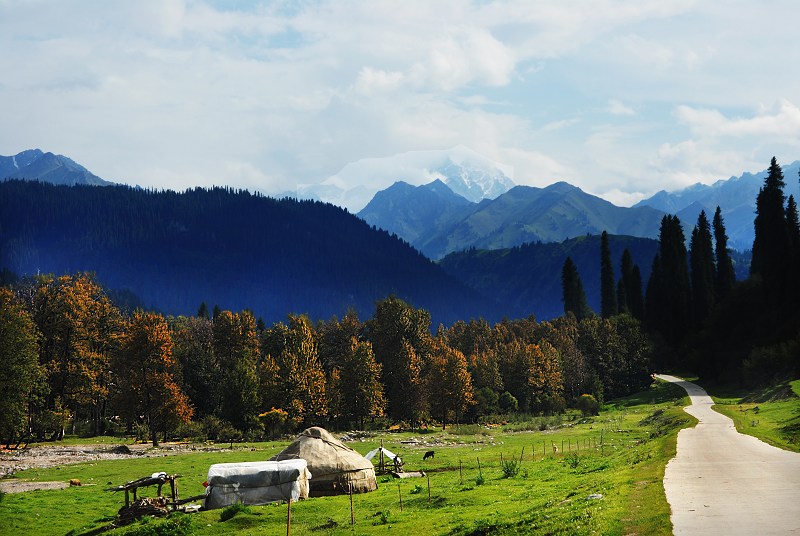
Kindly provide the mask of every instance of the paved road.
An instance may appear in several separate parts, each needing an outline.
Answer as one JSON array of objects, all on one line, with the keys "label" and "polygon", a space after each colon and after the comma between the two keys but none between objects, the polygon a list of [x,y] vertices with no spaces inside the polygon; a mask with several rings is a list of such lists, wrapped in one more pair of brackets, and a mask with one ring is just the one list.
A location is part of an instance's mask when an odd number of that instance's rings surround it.
[{"label": "paved road", "polygon": [[666,496],[671,508],[674,535],[739,535],[800,534],[800,454],[781,450],[750,436],[738,433],[731,419],[712,410],[713,401],[701,387],[668,375],[657,375],[660,379],[677,383],[691,396],[692,405],[684,409],[699,420],[697,427],[680,430],[677,441],[677,455],[667,465],[664,480]]}]

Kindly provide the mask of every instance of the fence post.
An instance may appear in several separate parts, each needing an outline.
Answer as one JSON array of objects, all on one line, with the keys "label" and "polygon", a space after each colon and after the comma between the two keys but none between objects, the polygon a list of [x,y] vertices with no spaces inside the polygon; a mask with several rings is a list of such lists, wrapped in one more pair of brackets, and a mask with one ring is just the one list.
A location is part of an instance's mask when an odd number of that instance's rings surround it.
[{"label": "fence post", "polygon": [[431,494],[430,481],[430,477],[429,475],[425,475],[427,476],[428,490],[428,503],[432,502],[431,501]]},{"label": "fence post", "polygon": [[351,520],[351,525],[355,524],[354,514],[353,499],[353,489],[352,483],[349,483],[349,498],[350,502]]},{"label": "fence post", "polygon": [[462,460],[459,460],[459,469],[460,485],[463,485],[463,471]]},{"label": "fence post", "polygon": [[291,518],[291,497],[290,497],[287,502],[287,536],[290,536]]},{"label": "fence post", "polygon": [[400,482],[398,479],[398,491],[400,507],[400,510],[402,513],[403,509],[402,500],[402,496],[400,486]]}]

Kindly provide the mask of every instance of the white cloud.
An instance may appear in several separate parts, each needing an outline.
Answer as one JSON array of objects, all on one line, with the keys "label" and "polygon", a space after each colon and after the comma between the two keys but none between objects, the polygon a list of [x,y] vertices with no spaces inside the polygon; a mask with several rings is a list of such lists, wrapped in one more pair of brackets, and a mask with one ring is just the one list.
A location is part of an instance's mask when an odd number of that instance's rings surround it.
[{"label": "white cloud", "polygon": [[748,118],[737,117],[730,120],[718,110],[710,109],[698,109],[683,105],[677,107],[675,114],[678,120],[689,127],[695,135],[706,136],[731,136],[735,137],[754,136],[763,136],[800,137],[800,108],[785,98],[769,109],[761,109],[756,116]]},{"label": "white cloud", "polygon": [[84,1],[42,0],[38,2],[0,2],[0,114],[11,128],[0,129],[0,155],[36,147],[69,155],[102,177],[146,185],[184,187],[199,184],[232,184],[277,192],[328,178],[350,162],[414,150],[441,149],[462,144],[514,168],[518,183],[542,185],[558,178],[620,198],[642,191],[741,173],[737,166],[763,168],[772,154],[791,162],[800,152],[799,73],[790,67],[800,61],[795,25],[800,15],[796,1],[738,2],[724,6],[687,0],[600,0],[596,2],[520,0],[473,2],[467,0],[261,3],[244,6],[200,0]]},{"label": "white cloud", "polygon": [[607,112],[613,115],[625,115],[630,116],[635,115],[635,111],[618,100],[613,99],[610,100],[606,109]]}]

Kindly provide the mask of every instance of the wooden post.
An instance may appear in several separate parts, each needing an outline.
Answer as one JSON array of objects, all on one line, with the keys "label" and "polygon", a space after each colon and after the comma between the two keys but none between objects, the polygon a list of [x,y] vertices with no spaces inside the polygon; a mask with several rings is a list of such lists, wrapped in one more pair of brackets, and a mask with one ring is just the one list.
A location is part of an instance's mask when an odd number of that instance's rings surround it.
[{"label": "wooden post", "polygon": [[568,451],[571,451],[571,439],[572,438],[568,439]]},{"label": "wooden post", "polygon": [[482,479],[482,474],[480,462],[479,458],[475,458],[477,459],[477,462],[479,471],[479,475]]},{"label": "wooden post", "polygon": [[459,471],[460,481],[460,485],[463,485],[463,469],[462,462],[463,461],[459,460]]},{"label": "wooden post", "polygon": [[431,501],[431,495],[430,480],[430,476],[428,475],[427,474],[428,492],[428,503],[432,502]]},{"label": "wooden post", "polygon": [[290,536],[291,518],[291,497],[290,497],[287,502],[287,536]]},{"label": "wooden post", "polygon": [[349,491],[350,506],[351,516],[351,525],[355,524],[354,516],[353,499],[353,489],[352,483],[349,483],[348,489]]},{"label": "wooden post", "polygon": [[398,479],[398,492],[400,505],[400,509],[401,513],[403,511],[402,498],[400,486],[400,482]]},{"label": "wooden post", "polygon": [[525,447],[523,445],[520,457],[520,465],[521,465],[523,460],[524,450]]},{"label": "wooden post", "polygon": [[562,438],[561,450],[562,454],[564,451],[564,441]]},{"label": "wooden post", "polygon": [[546,441],[543,441],[543,457],[546,457]]}]

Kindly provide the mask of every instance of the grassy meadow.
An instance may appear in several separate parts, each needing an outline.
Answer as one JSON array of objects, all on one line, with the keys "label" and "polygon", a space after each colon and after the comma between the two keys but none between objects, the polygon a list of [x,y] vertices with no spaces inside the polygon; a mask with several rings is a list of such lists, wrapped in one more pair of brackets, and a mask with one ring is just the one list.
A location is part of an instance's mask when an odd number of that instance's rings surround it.
[{"label": "grassy meadow", "polygon": [[715,403],[714,409],[730,417],[739,432],[754,436],[770,444],[783,449],[800,453],[800,379],[780,383],[754,392],[713,385],[705,386]]},{"label": "grassy meadow", "polygon": [[[425,470],[427,477],[397,480],[379,475],[377,492],[353,496],[354,525],[348,496],[316,498],[291,504],[291,534],[408,534],[423,530],[426,535],[535,534],[671,534],[669,510],[661,483],[666,463],[674,455],[677,431],[695,421],[680,409],[689,402],[681,388],[657,381],[649,391],[608,404],[599,416],[584,419],[577,415],[565,415],[557,427],[543,419],[488,427],[469,425],[420,433],[380,433],[348,444],[363,454],[380,444],[404,458],[406,471]],[[181,498],[201,494],[209,465],[216,463],[264,460],[286,447],[288,440],[235,446],[218,452],[199,451],[172,456],[103,461],[19,472],[13,478],[41,481],[80,479],[84,485],[65,489],[5,494],[0,503],[0,534],[80,535],[90,533],[112,521],[125,496],[105,489],[159,471],[182,475],[178,481]],[[164,521],[151,521],[116,530],[114,534],[286,534],[287,504],[244,508],[222,522],[222,510],[194,513]],[[434,449],[435,459],[422,461],[423,452]],[[413,438],[435,446],[418,446],[408,442]],[[140,496],[153,496],[155,488],[144,489]]]}]

